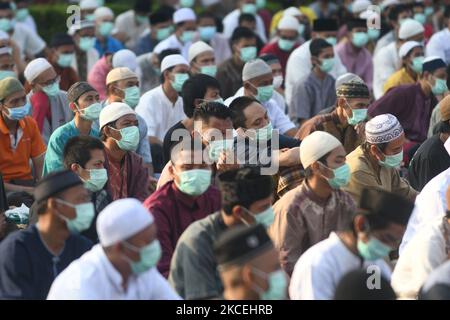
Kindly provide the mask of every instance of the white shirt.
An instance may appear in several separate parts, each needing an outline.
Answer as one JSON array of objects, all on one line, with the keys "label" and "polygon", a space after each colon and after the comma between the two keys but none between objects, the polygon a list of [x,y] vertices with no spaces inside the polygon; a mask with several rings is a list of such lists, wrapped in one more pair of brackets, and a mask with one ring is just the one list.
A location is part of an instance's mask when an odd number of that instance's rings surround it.
[{"label": "white shirt", "polygon": [[215,59],[216,66],[217,65],[219,65],[230,58],[231,58],[232,55],[229,43],[229,41],[224,35],[220,33],[216,33],[210,42],[210,46],[214,49]]},{"label": "white shirt", "polygon": [[377,54],[379,50],[383,48],[393,42],[395,42],[394,32],[392,31],[391,31],[387,33],[378,40],[375,47],[374,53],[373,55]]},{"label": "white shirt", "polygon": [[183,102],[181,97],[179,95],[175,105],[168,99],[163,90],[161,85],[144,94],[141,98],[135,110],[146,122],[148,129],[148,136],[152,136],[156,137],[160,140],[163,141],[166,132],[174,125],[178,122],[186,118],[183,108]]},{"label": "white shirt", "polygon": [[[286,113],[286,103],[284,98],[280,93],[275,90],[274,91],[271,99],[273,99],[278,107],[284,112],[282,113]],[[235,97],[239,97],[244,95],[244,88],[242,87],[235,93]],[[234,96],[233,99],[234,101]]]},{"label": "white shirt", "polygon": [[436,33],[432,36],[427,44],[426,49],[426,57],[434,56],[438,56],[441,58],[448,64],[450,63],[450,29],[446,28]]},{"label": "white shirt", "polygon": [[397,263],[393,273],[391,283],[399,298],[416,299],[420,289],[430,273],[448,259],[446,252],[446,240],[444,236],[443,218],[440,218],[429,225],[420,230],[411,240],[403,251]]},{"label": "white shirt", "polygon": [[19,24],[29,28],[29,29],[37,34],[37,29],[36,24],[33,17],[30,15],[28,15],[25,20],[21,22],[17,21],[16,20],[16,25],[18,25]]},{"label": "white shirt", "polygon": [[[278,129],[281,134],[284,134],[291,129],[295,128],[295,126],[288,117],[283,111],[282,109],[276,102],[272,97],[271,99],[266,102],[260,104],[267,110],[268,116],[274,129]],[[243,96],[243,91],[238,90],[235,96],[229,98],[225,100],[224,105],[229,106],[235,98]]]},{"label": "white shirt", "polygon": [[[316,244],[310,248],[300,257],[295,266],[293,271],[289,288],[289,293],[292,300],[314,300],[318,299],[323,300],[329,300],[334,298],[335,290],[340,281],[348,272],[372,265],[378,266],[381,273],[389,282],[391,271],[388,265],[385,261],[380,259],[375,261],[362,263],[361,258],[352,253],[342,242],[339,238],[336,233],[332,232],[328,238]],[[373,270],[368,269],[368,276],[374,274]]]},{"label": "white shirt", "polygon": [[[286,70],[285,89],[285,97],[286,101],[291,101],[292,97],[292,91],[295,87],[299,79],[307,77],[310,72],[312,68],[311,59],[310,49],[309,49],[311,40],[309,40],[293,51],[289,57],[287,64]],[[333,68],[330,72],[330,75],[336,79],[347,72],[346,68],[343,64],[338,54],[334,47],[334,52],[335,62]]]},{"label": "white shirt", "polygon": [[135,15],[134,10],[129,10],[119,15],[118,15],[115,21],[115,31],[124,33],[128,36],[128,40],[125,44],[127,48],[134,48],[138,39],[143,33],[149,29],[149,24],[148,19],[144,24],[137,25],[135,21]]},{"label": "white shirt", "polygon": [[427,183],[420,193],[417,196],[415,202],[415,207],[409,220],[406,231],[403,237],[399,250],[401,256],[403,251],[406,247],[406,244],[411,240],[416,233],[430,222],[444,216],[447,208],[446,197],[446,192],[450,182],[450,168],[435,177]]},{"label": "white shirt", "polygon": [[[234,30],[238,27],[239,23],[239,18],[241,14],[241,13],[240,9],[235,9],[227,15],[225,17],[222,22],[223,22],[224,29],[223,33],[227,38],[231,38],[232,35]],[[255,15],[256,21],[256,28],[255,32],[261,39],[265,44],[267,41],[266,33],[263,20],[262,19],[259,15]]]},{"label": "white shirt", "polygon": [[391,75],[395,73],[401,66],[401,60],[398,54],[397,46],[396,42],[392,42],[381,50],[374,56],[373,61],[374,72],[373,87],[374,95],[377,100],[383,95],[383,87],[385,83]]},{"label": "white shirt", "polygon": [[35,55],[39,53],[45,49],[46,45],[45,41],[28,27],[21,24],[15,24],[14,31],[11,38],[16,42],[20,50],[21,57],[24,58],[25,56],[29,58],[34,58]]},{"label": "white shirt", "polygon": [[159,55],[161,52],[167,49],[179,49],[181,53],[182,56],[187,60],[188,60],[188,52],[192,42],[188,42],[184,44],[178,40],[178,39],[175,34],[172,34],[171,36],[164,40],[158,43],[156,47],[154,48],[153,52]]},{"label": "white shirt", "polygon": [[89,251],[84,254],[78,259],[74,261],[61,273],[57,277],[54,281],[47,297],[48,300],[180,300],[180,298],[170,286],[167,281],[154,267],[138,276],[133,275],[128,279],[127,290],[125,291],[122,286],[123,281],[122,277],[109,260],[100,244],[97,244]]}]

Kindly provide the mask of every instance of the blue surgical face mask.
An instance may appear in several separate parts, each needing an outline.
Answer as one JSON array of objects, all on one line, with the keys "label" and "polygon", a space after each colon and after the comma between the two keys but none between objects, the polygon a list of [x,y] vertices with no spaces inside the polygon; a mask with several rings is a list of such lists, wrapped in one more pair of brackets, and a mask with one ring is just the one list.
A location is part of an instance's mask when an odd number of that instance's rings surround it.
[{"label": "blue surgical face mask", "polygon": [[203,169],[195,169],[191,170],[183,171],[177,174],[180,181],[177,185],[178,189],[182,192],[188,195],[193,196],[199,196],[207,191],[211,184],[211,170]]},{"label": "blue surgical face mask", "polygon": [[172,28],[169,26],[170,27],[161,28],[156,31],[156,37],[158,41],[161,41],[166,39],[170,36],[172,32]]},{"label": "blue surgical face mask", "polygon": [[257,11],[257,7],[256,4],[251,3],[247,3],[242,5],[241,10],[242,13],[255,15]]},{"label": "blue surgical face mask", "polygon": [[299,36],[303,36],[304,34],[305,29],[305,25],[302,23],[301,22],[298,30]]},{"label": "blue surgical face mask", "polygon": [[359,48],[361,48],[365,46],[368,42],[369,41],[369,37],[367,33],[365,32],[355,32],[354,34],[353,32],[352,41],[353,45]]},{"label": "blue surgical face mask", "polygon": [[267,141],[272,139],[273,131],[273,127],[271,123],[269,122],[266,126],[262,128],[256,129],[256,139],[259,141]]},{"label": "blue surgical face mask", "polygon": [[179,2],[181,7],[186,8],[190,8],[194,6],[194,0],[180,0],[180,2]]},{"label": "blue surgical face mask", "polygon": [[160,259],[162,254],[162,250],[160,244],[158,240],[153,240],[149,245],[139,248],[127,242],[123,242],[124,246],[138,253],[140,257],[139,261],[135,262],[130,259],[124,255],[124,257],[130,264],[131,269],[133,274],[137,275],[141,274],[150,269],[156,267],[156,266]]},{"label": "blue surgical face mask", "polygon": [[171,82],[173,89],[177,91],[177,92],[181,92],[183,86],[185,82],[189,79],[189,75],[186,73],[175,73],[174,77],[174,81]]},{"label": "blue surgical face mask", "polygon": [[378,39],[380,35],[380,31],[379,29],[375,29],[369,28],[368,31],[368,35],[370,40],[374,40]]},{"label": "blue surgical face mask", "polygon": [[59,84],[58,82],[54,82],[53,84],[43,87],[42,88],[43,92],[48,96],[51,97],[56,96],[59,92],[60,91]]},{"label": "blue surgical face mask", "polygon": [[416,13],[414,16],[414,20],[415,20],[422,24],[423,25],[425,24],[426,20],[426,15],[422,13]]},{"label": "blue surgical face mask", "polygon": [[268,286],[267,290],[262,290],[261,288],[254,284],[254,290],[258,292],[261,300],[285,300],[287,297],[287,289],[288,283],[285,274],[283,270],[279,270],[272,272],[268,274],[254,267],[253,270],[255,274],[264,279],[268,281]]},{"label": "blue surgical face mask", "polygon": [[16,10],[15,16],[16,20],[21,22],[25,21],[25,19],[29,16],[29,12],[28,8],[24,8]]},{"label": "blue surgical face mask", "polygon": [[[270,227],[273,223],[275,219],[275,216],[274,211],[272,206],[270,206],[270,207],[263,211],[257,214],[255,214],[250,211],[244,207],[242,207],[245,211],[253,217],[255,221],[255,223],[260,224],[266,228],[266,229]],[[242,221],[245,225],[250,225],[243,218]]]},{"label": "blue surgical face mask", "polygon": [[325,177],[329,184],[333,189],[338,189],[345,186],[349,183],[351,176],[351,172],[350,167],[346,162],[345,164],[335,169],[328,168],[324,163],[323,166],[324,166],[330,170],[333,171],[333,178],[329,178]]},{"label": "blue surgical face mask", "polygon": [[200,68],[200,72],[203,74],[210,75],[208,76],[215,77],[217,73],[217,66],[215,65],[211,65],[207,66],[203,66]]},{"label": "blue surgical face mask", "polygon": [[31,105],[27,100],[27,103],[21,107],[11,108],[7,108],[8,112],[7,116],[12,120],[17,120],[17,121],[22,119],[26,116],[29,115],[31,109]]},{"label": "blue surgical face mask", "polygon": [[419,56],[412,59],[411,69],[417,74],[421,74],[423,70],[423,62],[425,58],[424,56]]},{"label": "blue surgical face mask", "polygon": [[81,50],[86,52],[94,48],[96,40],[96,38],[94,37],[81,37],[79,43],[79,47]]},{"label": "blue surgical face mask", "polygon": [[193,31],[189,30],[190,31],[184,31],[181,36],[181,41],[184,43],[192,42],[195,36],[196,32],[197,31]]},{"label": "blue surgical face mask", "polygon": [[258,49],[254,46],[250,46],[248,47],[244,47],[240,49],[240,57],[243,62],[247,62],[256,58],[257,50]]},{"label": "blue surgical face mask", "polygon": [[147,23],[148,21],[148,17],[144,15],[145,16],[138,15],[134,16],[136,17],[136,20],[139,25],[142,25]]},{"label": "blue surgical face mask", "polygon": [[424,9],[424,13],[427,17],[433,14],[434,12],[434,8],[432,7],[427,7]]},{"label": "blue surgical face mask", "polygon": [[446,80],[443,79],[435,78],[435,83],[433,87],[432,85],[432,91],[434,95],[441,95],[445,93],[448,89]]},{"label": "blue surgical face mask", "polygon": [[8,77],[10,77],[17,78],[17,74],[13,71],[7,70],[0,70],[0,80],[2,80]]},{"label": "blue surgical face mask", "polygon": [[140,135],[139,134],[139,130],[137,126],[129,126],[131,127],[126,127],[119,130],[111,127],[110,128],[116,131],[119,131],[121,135],[121,139],[119,140],[113,139],[116,141],[119,148],[125,151],[136,151],[137,147],[138,147]]},{"label": "blue surgical face mask", "polygon": [[10,31],[14,28],[15,24],[15,21],[7,18],[1,18],[0,21],[0,30],[5,32],[9,32]]},{"label": "blue surgical face mask", "polygon": [[222,140],[218,140],[210,141],[209,144],[209,155],[210,159],[216,162],[219,158],[221,153],[226,150],[232,150],[233,148],[234,143],[234,139],[226,139]]},{"label": "blue surgical face mask", "polygon": [[265,86],[259,87],[252,86],[257,89],[257,93],[255,97],[255,98],[261,102],[266,102],[272,98],[274,89],[273,83],[272,85]]},{"label": "blue surgical face mask", "polygon": [[369,261],[373,261],[387,257],[393,249],[389,246],[383,243],[379,240],[373,236],[371,236],[368,242],[364,242],[360,239],[358,239],[357,244],[357,248],[359,253],[364,259]]},{"label": "blue surgical face mask", "polygon": [[92,170],[88,170],[90,175],[89,179],[88,180],[84,180],[84,184],[86,188],[92,192],[96,192],[102,190],[106,183],[108,179],[107,174],[107,170],[105,169],[90,169]]},{"label": "blue surgical face mask", "polygon": [[74,208],[76,213],[76,217],[74,219],[70,219],[60,214],[59,215],[62,219],[66,221],[66,224],[69,230],[73,233],[79,233],[88,229],[91,224],[95,214],[95,210],[94,206],[92,202],[82,203],[83,204],[74,205],[68,202],[61,199],[56,199],[56,201],[61,203],[67,206]]},{"label": "blue surgical face mask", "polygon": [[85,108],[80,110],[78,106],[79,105],[75,105],[81,116],[83,118],[90,121],[94,121],[98,120],[100,113],[103,109],[102,104],[97,102],[92,104]]},{"label": "blue surgical face mask", "polygon": [[257,9],[262,9],[266,7],[267,1],[265,0],[256,0],[256,5]]},{"label": "blue surgical face mask", "polygon": [[334,58],[323,59],[321,63],[320,68],[323,72],[329,73],[333,68],[335,63],[335,58],[333,57]]},{"label": "blue surgical face mask", "polygon": [[278,41],[278,45],[281,50],[286,51],[286,52],[291,51],[295,44],[295,40],[291,40],[280,38]]},{"label": "blue surgical face mask", "polygon": [[384,167],[389,168],[399,168],[403,159],[403,149],[402,151],[396,154],[392,155],[385,155],[385,160],[381,161],[382,160],[379,160],[379,164]]},{"label": "blue surgical face mask", "polygon": [[201,40],[208,42],[213,38],[217,31],[217,28],[214,26],[206,26],[204,27],[199,27],[198,29]]},{"label": "blue surgical face mask", "polygon": [[59,55],[57,63],[59,66],[63,68],[70,67],[73,61],[75,55],[72,53],[68,53],[70,54],[59,54]]},{"label": "blue surgical face mask", "polygon": [[107,21],[109,22],[104,22],[100,24],[99,29],[99,31],[100,35],[105,36],[103,37],[109,36],[114,28],[114,24],[115,23]]},{"label": "blue surgical face mask", "polygon": [[325,40],[330,44],[333,46],[335,46],[337,43],[337,38],[335,37],[327,37]]},{"label": "blue surgical face mask", "polygon": [[140,91],[139,87],[135,86],[131,87],[129,87],[123,90],[125,94],[125,97],[123,101],[132,108],[134,109],[137,105],[139,103],[140,97]]}]

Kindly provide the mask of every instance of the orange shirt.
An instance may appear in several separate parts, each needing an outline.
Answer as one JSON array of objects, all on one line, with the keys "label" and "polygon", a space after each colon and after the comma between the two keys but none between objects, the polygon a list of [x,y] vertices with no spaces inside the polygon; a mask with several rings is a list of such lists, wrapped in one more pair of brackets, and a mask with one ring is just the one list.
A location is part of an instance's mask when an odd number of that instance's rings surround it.
[{"label": "orange shirt", "polygon": [[6,183],[14,179],[25,180],[33,179],[31,167],[29,161],[33,158],[40,156],[46,151],[46,148],[35,120],[28,116],[18,122],[20,129],[17,130],[17,138],[21,139],[16,144],[16,148],[13,148],[10,133],[1,115],[0,118],[0,170]]}]

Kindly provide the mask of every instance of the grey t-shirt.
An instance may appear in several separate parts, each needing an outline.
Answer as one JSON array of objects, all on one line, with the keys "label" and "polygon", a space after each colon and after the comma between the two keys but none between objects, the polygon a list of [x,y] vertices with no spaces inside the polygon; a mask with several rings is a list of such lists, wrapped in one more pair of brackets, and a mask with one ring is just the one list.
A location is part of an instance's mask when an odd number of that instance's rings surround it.
[{"label": "grey t-shirt", "polygon": [[176,248],[171,261],[169,282],[181,297],[187,300],[191,300],[213,298],[220,298],[223,292],[223,286],[218,272],[213,250],[213,244],[220,235],[226,228],[221,217],[221,212],[216,212],[201,220],[192,223],[179,238]]}]

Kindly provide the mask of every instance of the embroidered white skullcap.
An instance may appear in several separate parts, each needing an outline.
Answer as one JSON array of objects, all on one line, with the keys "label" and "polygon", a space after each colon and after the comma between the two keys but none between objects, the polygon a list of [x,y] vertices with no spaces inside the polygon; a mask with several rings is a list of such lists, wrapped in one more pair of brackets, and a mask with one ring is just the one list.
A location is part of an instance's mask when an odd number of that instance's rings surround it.
[{"label": "embroidered white skullcap", "polygon": [[107,124],[113,122],[126,115],[132,114],[136,116],[136,112],[129,106],[125,103],[119,102],[114,102],[104,107],[100,113],[99,120],[99,128],[101,129]]},{"label": "embroidered white skullcap", "polygon": [[326,132],[322,131],[316,131],[304,138],[300,146],[300,159],[302,164],[305,169],[309,167],[313,163],[318,160],[331,151],[343,144],[336,138],[332,135]]},{"label": "embroidered white skullcap", "polygon": [[189,66],[189,64],[183,56],[179,54],[172,54],[174,55],[169,55],[164,58],[161,63],[161,72],[165,72],[164,71],[177,65],[184,65]]},{"label": "embroidered white skullcap", "polygon": [[271,68],[266,62],[261,59],[253,59],[255,60],[248,61],[244,66],[242,73],[242,79],[243,81],[247,81],[263,75],[269,74],[273,73]]},{"label": "embroidered white skullcap", "polygon": [[194,21],[196,20],[196,16],[194,12],[191,8],[181,8],[174,12],[173,16],[173,20],[174,24],[176,24],[187,21]]},{"label": "embroidered white skullcap", "polygon": [[351,6],[352,13],[359,13],[364,11],[372,4],[371,1],[367,0],[355,0],[351,5]]},{"label": "embroidered white skullcap", "polygon": [[100,243],[103,247],[107,247],[130,238],[154,223],[154,219],[153,215],[137,200],[132,198],[127,198],[125,199],[120,199],[113,202],[103,209],[98,216],[96,226]]},{"label": "embroidered white skullcap", "polygon": [[47,70],[53,66],[44,58],[38,58],[33,60],[26,66],[26,67],[24,71],[24,75],[27,81],[30,83],[34,80],[43,72]]},{"label": "embroidered white skullcap", "polygon": [[403,129],[399,121],[394,115],[390,114],[383,114],[375,117],[370,120],[366,123],[365,128],[366,141],[373,144],[378,144],[387,143],[396,139],[403,133]]},{"label": "embroidered white skullcap", "polygon": [[132,51],[128,49],[123,49],[118,51],[113,55],[112,62],[113,68],[116,68],[125,67],[129,69],[134,72],[136,71],[138,65],[137,61],[137,57],[135,53]]},{"label": "embroidered white skullcap", "polygon": [[106,17],[114,17],[114,13],[113,12],[110,8],[106,7],[99,7],[94,11],[94,15],[96,19]]},{"label": "embroidered white skullcap", "polygon": [[206,43],[202,41],[197,41],[191,45],[189,49],[188,56],[189,64],[193,60],[200,54],[206,52],[213,52],[214,54],[214,49],[209,45]]},{"label": "embroidered white skullcap", "polygon": [[301,16],[304,14],[296,7],[289,7],[283,11],[283,17],[286,16],[291,16],[295,17],[297,16]]},{"label": "embroidered white skullcap", "polygon": [[136,73],[126,67],[118,67],[120,68],[115,68],[110,71],[107,76],[106,81],[106,85],[108,85],[111,83],[122,80],[138,77]]},{"label": "embroidered white skullcap", "polygon": [[300,24],[296,17],[290,16],[283,16],[281,20],[279,22],[277,28],[280,30],[295,30],[295,31],[299,30]]},{"label": "embroidered white skullcap", "polygon": [[403,58],[408,55],[408,54],[413,48],[422,46],[419,42],[413,41],[407,41],[401,46],[399,50],[399,54],[400,58]]},{"label": "embroidered white skullcap", "polygon": [[399,39],[404,40],[422,33],[424,32],[424,28],[422,24],[419,22],[413,19],[407,19],[400,25],[399,32]]}]

